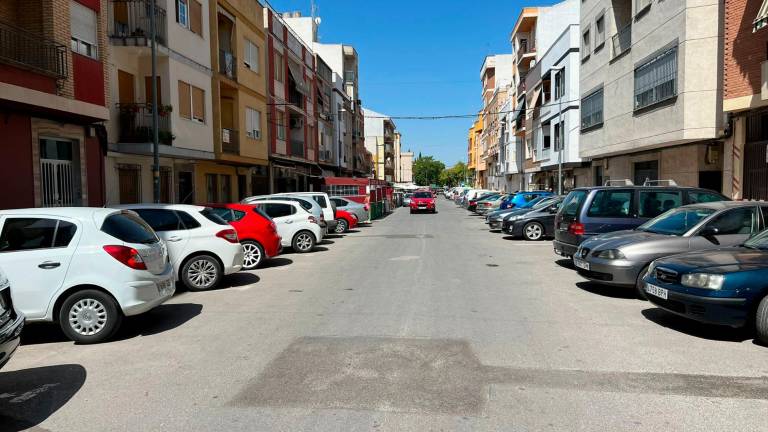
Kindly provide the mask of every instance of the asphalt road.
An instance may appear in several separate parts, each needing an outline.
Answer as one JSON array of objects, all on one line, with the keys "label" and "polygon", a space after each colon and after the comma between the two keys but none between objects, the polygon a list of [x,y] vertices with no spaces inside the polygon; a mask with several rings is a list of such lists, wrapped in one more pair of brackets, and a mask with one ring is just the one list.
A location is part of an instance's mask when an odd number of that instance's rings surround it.
[{"label": "asphalt road", "polygon": [[317,252],[308,255],[284,254],[268,268],[227,278],[226,287],[212,292],[178,294],[172,301],[148,314],[127,320],[116,341],[96,346],[75,346],[50,326],[28,326],[22,347],[0,374],[0,430],[219,431],[347,431],[532,430],[731,431],[768,430],[768,348],[756,345],[748,332],[700,326],[666,314],[622,291],[588,284],[556,260],[549,242],[529,243],[487,231],[481,219],[440,198],[438,214],[411,215],[404,209],[344,236],[332,236]]}]

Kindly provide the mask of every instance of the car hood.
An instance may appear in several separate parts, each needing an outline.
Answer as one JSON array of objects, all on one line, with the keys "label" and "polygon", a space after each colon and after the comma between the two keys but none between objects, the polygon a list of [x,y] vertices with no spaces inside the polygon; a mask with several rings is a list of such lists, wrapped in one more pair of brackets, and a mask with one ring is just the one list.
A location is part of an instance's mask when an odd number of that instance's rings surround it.
[{"label": "car hood", "polygon": [[416,203],[429,203],[434,202],[434,198],[411,198],[411,202]]},{"label": "car hood", "polygon": [[672,256],[656,261],[657,265],[671,268],[681,273],[685,273],[693,271],[706,271],[720,273],[768,269],[768,251],[750,249],[742,247],[730,247],[685,253]]},{"label": "car hood", "polygon": [[582,243],[582,247],[592,249],[599,248],[600,250],[615,249],[632,244],[651,241],[657,241],[672,238],[674,237],[670,236],[642,231],[632,230],[623,230],[602,234],[589,238]]},{"label": "car hood", "polygon": [[510,217],[515,216],[524,215],[534,210],[531,208],[518,209],[520,208],[516,209],[513,209],[507,214],[504,217],[505,220],[508,220]]}]

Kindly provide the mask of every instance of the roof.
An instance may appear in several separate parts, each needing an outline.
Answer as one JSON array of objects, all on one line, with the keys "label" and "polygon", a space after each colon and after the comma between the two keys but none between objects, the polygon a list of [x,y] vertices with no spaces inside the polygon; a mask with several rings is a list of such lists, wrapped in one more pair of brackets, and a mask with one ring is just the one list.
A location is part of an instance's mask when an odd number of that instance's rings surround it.
[{"label": "roof", "polygon": [[711,209],[715,210],[719,210],[731,208],[744,207],[749,206],[753,206],[758,202],[754,201],[717,201],[713,202],[697,203],[687,205],[686,207],[694,207]]},{"label": "roof", "polygon": [[79,219],[89,219],[98,215],[103,215],[105,216],[113,213],[119,210],[114,208],[88,207],[52,207],[48,208],[33,208],[4,210],[0,210],[0,214],[5,215],[28,215],[51,216],[58,216]]},{"label": "roof", "polygon": [[158,203],[160,204],[148,203],[140,203],[138,204],[122,204],[113,207],[123,209],[162,209],[173,210],[196,211],[201,211],[205,209],[205,207],[196,205],[180,204],[166,204]]}]

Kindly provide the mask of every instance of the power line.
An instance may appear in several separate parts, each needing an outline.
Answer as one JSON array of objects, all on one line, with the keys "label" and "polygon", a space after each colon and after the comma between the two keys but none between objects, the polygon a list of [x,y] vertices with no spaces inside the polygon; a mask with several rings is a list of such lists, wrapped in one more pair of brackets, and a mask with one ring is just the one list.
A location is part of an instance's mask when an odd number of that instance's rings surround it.
[{"label": "power line", "polygon": [[[474,118],[479,114],[476,112],[474,113],[465,114],[445,115],[423,116],[410,115],[392,116],[364,116],[364,118],[383,119],[417,120],[432,120],[451,119]],[[520,111],[524,111],[527,112],[546,107],[559,105],[556,103],[548,103],[537,107],[521,109]],[[514,113],[519,110],[506,110],[506,111],[487,112],[485,115],[492,115]],[[566,104],[580,101],[580,99],[573,99],[575,100],[560,101],[559,104]]]}]

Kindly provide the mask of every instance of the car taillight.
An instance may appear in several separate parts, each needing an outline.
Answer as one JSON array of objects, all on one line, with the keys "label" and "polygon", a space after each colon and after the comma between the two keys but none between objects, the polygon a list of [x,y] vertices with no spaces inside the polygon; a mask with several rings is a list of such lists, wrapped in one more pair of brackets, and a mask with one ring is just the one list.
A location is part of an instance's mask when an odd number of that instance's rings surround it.
[{"label": "car taillight", "polygon": [[276,225],[273,221],[271,222],[270,223],[270,227],[271,231],[276,233],[277,231]]},{"label": "car taillight", "polygon": [[476,202],[471,200],[469,201],[469,205],[476,205]]},{"label": "car taillight", "polygon": [[364,204],[364,209],[365,211],[369,211],[369,204],[365,203],[367,204]]},{"label": "car taillight", "polygon": [[231,243],[238,243],[239,239],[237,233],[234,229],[225,229],[227,230],[218,231],[220,232],[216,233],[216,237],[222,238]]},{"label": "car taillight", "polygon": [[584,224],[576,222],[574,222],[569,225],[568,231],[572,234],[575,235],[584,235],[585,231],[585,229]]},{"label": "car taillight", "polygon": [[320,221],[323,221],[324,223],[325,219],[324,214],[321,213],[320,217]]},{"label": "car taillight", "polygon": [[[309,217],[308,215],[308,222],[311,223],[317,224],[318,223],[316,218],[315,217],[310,215]],[[322,215],[321,218],[322,220]]]},{"label": "car taillight", "polygon": [[106,245],[102,248],[114,258],[123,264],[133,269],[141,270],[145,270],[147,269],[146,265],[137,250],[130,247],[119,245]]}]

